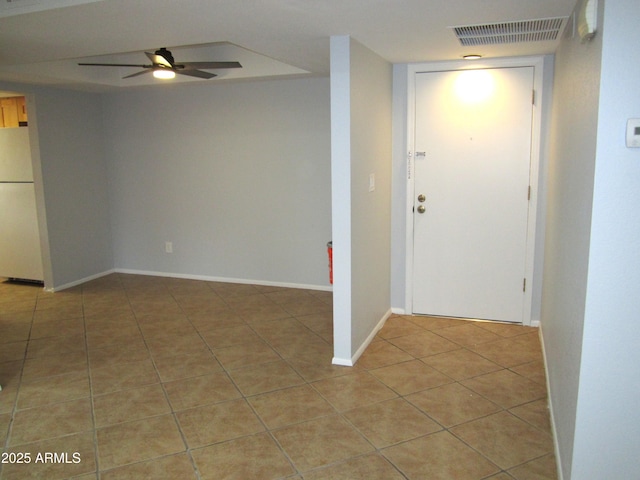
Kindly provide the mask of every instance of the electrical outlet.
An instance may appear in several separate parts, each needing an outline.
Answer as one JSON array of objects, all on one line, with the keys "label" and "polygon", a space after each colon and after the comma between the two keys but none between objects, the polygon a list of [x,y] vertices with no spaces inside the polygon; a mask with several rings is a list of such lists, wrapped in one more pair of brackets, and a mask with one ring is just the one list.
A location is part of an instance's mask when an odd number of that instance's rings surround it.
[{"label": "electrical outlet", "polygon": [[173,246],[172,242],[168,241],[166,242],[165,243],[165,253],[173,253]]}]

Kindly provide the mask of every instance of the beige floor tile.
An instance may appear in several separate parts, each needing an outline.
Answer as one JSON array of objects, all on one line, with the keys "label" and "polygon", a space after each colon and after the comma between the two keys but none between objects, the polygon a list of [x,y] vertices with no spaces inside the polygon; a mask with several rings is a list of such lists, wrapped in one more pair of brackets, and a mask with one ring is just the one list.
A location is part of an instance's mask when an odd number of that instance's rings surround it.
[{"label": "beige floor tile", "polygon": [[509,411],[518,417],[543,431],[551,433],[550,415],[547,398],[545,398],[538,400],[510,409]]},{"label": "beige floor tile", "polygon": [[325,303],[310,296],[312,298],[303,298],[296,301],[286,302],[279,305],[291,315],[294,316],[329,313],[331,312],[331,307]]},{"label": "beige floor tile", "polygon": [[166,357],[174,357],[177,355],[191,355],[201,353],[199,352],[210,350],[198,333],[190,333],[188,334],[171,334],[166,336],[150,338],[145,336],[145,342],[147,343],[149,351],[154,360]]},{"label": "beige floor tile", "polygon": [[339,411],[344,411],[378,402],[396,397],[398,395],[370,374],[364,372],[361,372],[319,381],[312,384],[315,389]]},{"label": "beige floor tile", "polygon": [[278,361],[251,366],[230,371],[231,377],[235,383],[245,396],[254,395],[303,384],[305,380],[290,366],[284,360]]},{"label": "beige floor tile", "polygon": [[413,360],[369,371],[374,376],[401,395],[405,395],[452,382],[450,378],[419,360]]},{"label": "beige floor tile", "polygon": [[508,370],[500,370],[460,382],[466,387],[482,395],[493,402],[505,408],[509,408],[546,397],[546,388],[542,385],[532,381]]},{"label": "beige floor tile", "polygon": [[298,319],[291,317],[274,320],[259,322],[252,325],[252,329],[263,339],[268,342],[272,342],[280,340],[284,337],[295,337],[295,336],[308,334],[311,331]]},{"label": "beige floor tile", "polygon": [[257,433],[264,431],[264,427],[243,398],[218,404],[208,405],[178,412],[176,415],[190,448],[196,448],[237,438]]},{"label": "beige floor tile", "polygon": [[2,326],[2,335],[0,338],[0,345],[2,344],[27,341],[29,339],[32,328],[31,323],[31,319],[24,321],[16,320],[10,317],[9,316],[6,320],[0,319],[0,323]]},{"label": "beige floor tile", "polygon": [[208,349],[203,349],[191,354],[186,354],[156,358],[154,360],[155,365],[162,381],[166,382],[180,379],[184,379],[223,371],[222,367],[212,354]]},{"label": "beige floor tile", "polygon": [[15,413],[9,442],[11,446],[40,441],[86,431],[93,429],[90,400],[88,398],[23,410]]},{"label": "beige floor tile", "polygon": [[528,327],[516,324],[505,323],[497,322],[476,322],[477,326],[505,338],[513,337],[532,332],[533,327]]},{"label": "beige floor tile", "polygon": [[[71,478],[77,479],[81,475],[96,471],[95,452],[93,432],[89,431],[37,442],[7,449],[6,451],[25,454],[29,454],[31,462],[27,464],[4,464],[0,479],[5,480],[36,479],[59,480]],[[57,454],[57,462],[44,455],[48,454]],[[96,478],[95,472],[92,478]]]},{"label": "beige floor tile", "polygon": [[21,378],[22,371],[24,364],[24,358],[19,360],[12,361],[6,362],[0,362],[0,377],[2,382],[1,385],[6,386],[13,384],[17,385]]},{"label": "beige floor tile", "polygon": [[417,315],[415,316],[410,316],[406,317],[408,320],[426,330],[434,331],[439,329],[462,325],[466,323],[464,320],[445,317],[440,317],[421,315]]},{"label": "beige floor tile", "polygon": [[78,372],[84,372],[88,370],[87,354],[84,352],[75,352],[71,353],[27,359],[24,364],[23,376],[23,380],[39,378],[55,375]]},{"label": "beige floor tile", "polygon": [[318,335],[308,330],[306,332],[298,335],[286,335],[276,340],[269,341],[269,343],[275,351],[279,353],[284,358],[295,358],[301,354],[312,353],[318,353],[320,354],[333,352],[333,347]]},{"label": "beige floor tile", "polygon": [[117,468],[101,473],[100,480],[137,480],[142,479],[165,480],[181,480],[196,479],[196,473],[191,461],[186,453],[177,454]]},{"label": "beige floor tile", "polygon": [[354,458],[345,462],[322,468],[305,473],[304,480],[342,480],[346,479],[353,480],[403,480],[405,477],[401,474],[383,457],[376,453]]},{"label": "beige floor tile", "polygon": [[470,378],[502,369],[502,367],[494,363],[475,353],[463,348],[423,358],[422,361],[427,364],[445,374],[453,379],[458,381]]},{"label": "beige floor tile", "polygon": [[331,312],[325,314],[321,313],[320,314],[302,315],[295,318],[308,328],[323,337],[332,338],[333,332],[333,320]]},{"label": "beige floor tile", "polygon": [[18,386],[17,382],[13,384],[2,384],[2,391],[0,395],[0,413],[13,413],[18,393]]},{"label": "beige floor tile", "polygon": [[273,432],[276,439],[300,472],[304,472],[324,465],[328,465],[341,460],[373,451],[372,445],[368,442],[351,426],[344,419],[336,415],[313,420],[281,429]]},{"label": "beige floor tile", "polygon": [[90,394],[90,388],[88,372],[85,371],[23,381],[21,385],[18,398],[18,408],[23,409],[30,408],[82,398],[88,398]]},{"label": "beige floor tile", "polygon": [[458,349],[459,345],[435,334],[431,332],[426,331],[422,333],[393,338],[388,341],[403,350],[417,358],[424,357]]},{"label": "beige floor tile", "polygon": [[296,472],[283,453],[268,434],[262,433],[194,450],[192,454],[203,480],[236,480],[259,479],[265,480],[282,478]]},{"label": "beige floor tile", "polygon": [[385,323],[382,329],[377,334],[380,338],[387,339],[394,338],[408,335],[424,333],[424,329],[420,327],[403,316],[391,316]]},{"label": "beige floor tile", "polygon": [[93,398],[96,427],[103,427],[109,425],[131,421],[149,417],[171,413],[171,409],[162,388],[159,384],[147,386],[114,392],[103,395],[94,396]]},{"label": "beige floor tile", "polygon": [[358,361],[359,367],[366,369],[374,369],[390,365],[392,365],[413,360],[412,356],[394,345],[385,341],[378,341],[370,344]]},{"label": "beige floor tile", "polygon": [[225,372],[217,372],[200,376],[187,378],[170,382],[164,384],[170,403],[175,411],[184,410],[196,407],[225,401],[241,397],[240,393]]},{"label": "beige floor tile", "polygon": [[84,315],[82,305],[53,308],[38,310],[34,313],[34,323],[37,323],[41,321],[46,321],[63,320],[73,318],[80,318]]},{"label": "beige floor tile", "polygon": [[344,415],[376,448],[382,448],[442,430],[441,426],[402,398],[398,398],[347,411]]},{"label": "beige floor tile", "polygon": [[398,467],[401,472],[406,475],[409,480],[421,480],[425,479],[434,480],[477,480],[498,472],[499,468],[449,433],[444,431],[429,435],[385,449],[382,452],[385,457]]},{"label": "beige floor tile", "polygon": [[507,412],[504,411],[452,428],[451,432],[505,470],[552,452],[553,448],[551,436],[530,425]]},{"label": "beige floor tile", "polygon": [[292,358],[288,358],[287,362],[308,382],[345,375],[360,370],[359,366],[350,367],[335,365],[332,364],[332,353],[326,353],[305,353]]},{"label": "beige floor tile", "polygon": [[277,428],[337,413],[335,409],[314,390],[307,385],[267,393],[248,398],[248,401],[269,429]]},{"label": "beige floor tile", "polygon": [[482,344],[471,347],[472,350],[495,363],[508,368],[536,361],[540,361],[541,357],[539,350],[530,344],[530,341],[526,338],[530,335],[523,335],[499,340]]},{"label": "beige floor tile", "polygon": [[200,334],[209,347],[213,349],[231,346],[251,342],[259,339],[258,335],[248,326],[244,324],[240,325],[227,327],[219,327],[206,330],[200,330]]},{"label": "beige floor tile", "polygon": [[34,323],[29,336],[32,339],[38,339],[57,336],[71,336],[84,335],[85,331],[84,320],[81,316],[77,318],[73,318],[60,320],[41,321],[41,322]]},{"label": "beige floor tile", "polygon": [[472,391],[457,383],[453,383],[413,394],[406,397],[407,400],[445,427],[449,427],[472,420],[500,411],[500,407]]},{"label": "beige floor tile", "polygon": [[41,357],[60,354],[75,353],[84,353],[86,350],[84,334],[83,335],[61,336],[49,337],[36,339],[32,339],[29,343],[27,351],[27,358]]},{"label": "beige floor tile", "polygon": [[332,292],[114,273],[60,293],[43,292],[41,288],[0,282],[0,384],[0,444],[12,451],[80,451],[82,463],[65,465],[46,464],[27,470],[6,466],[0,470],[0,479],[40,478],[85,480],[143,478],[276,478],[281,480],[360,479],[415,479],[532,480],[556,478],[546,398],[546,382],[538,329],[516,325],[429,316],[392,315],[353,368],[333,365]]},{"label": "beige floor tile", "polygon": [[89,361],[92,368],[99,368],[111,365],[126,363],[135,362],[150,358],[150,354],[143,340],[139,335],[131,337],[127,337],[126,341],[122,340],[119,344],[97,349],[91,349],[88,353]]},{"label": "beige floor tile", "polygon": [[229,370],[280,360],[281,357],[270,347],[266,344],[260,341],[248,343],[214,350],[214,354],[226,370]]},{"label": "beige floor tile", "polygon": [[517,480],[554,480],[558,478],[557,466],[554,455],[549,454],[509,470],[509,473]]},{"label": "beige floor tile", "polygon": [[89,350],[91,350],[117,346],[126,343],[135,342],[139,344],[143,339],[137,324],[133,323],[124,325],[116,324],[109,328],[93,329],[88,330],[87,335],[87,342]]},{"label": "beige floor tile", "polygon": [[147,357],[141,360],[129,362],[108,364],[104,366],[92,366],[90,372],[92,383],[93,394],[98,395],[105,394],[110,392],[159,383],[159,379],[151,359]]},{"label": "beige floor tile", "polygon": [[102,471],[117,467],[185,451],[185,446],[173,416],[165,415],[105,427],[97,430],[97,440],[99,464]]},{"label": "beige floor tile", "polygon": [[127,329],[133,327],[137,329],[138,327],[138,322],[132,312],[126,312],[124,313],[110,313],[90,315],[85,314],[84,320],[87,333],[97,333],[103,330],[111,331],[115,333],[123,329]]},{"label": "beige floor tile", "polygon": [[0,349],[0,363],[5,362],[24,359],[25,357],[28,341],[20,341],[18,342],[6,343],[2,344],[2,349]]},{"label": "beige floor tile", "polygon": [[524,364],[515,367],[509,368],[516,373],[540,384],[546,386],[546,374],[544,364],[544,362],[540,360]]},{"label": "beige floor tile", "polygon": [[5,445],[5,441],[7,436],[12,417],[11,413],[0,414],[0,445]]},{"label": "beige floor tile", "polygon": [[236,311],[227,307],[218,311],[204,314],[203,313],[191,314],[188,317],[193,326],[200,331],[205,331],[217,328],[223,328],[241,325],[245,324],[244,320],[238,315]]},{"label": "beige floor tile", "polygon": [[514,480],[514,477],[506,473],[502,472],[497,474],[486,478],[486,480]]},{"label": "beige floor tile", "polygon": [[248,304],[236,303],[234,307],[233,303],[229,305],[235,309],[237,313],[242,319],[250,324],[279,319],[287,318],[292,315],[281,306],[274,304]]},{"label": "beige floor tile", "polygon": [[438,329],[437,334],[463,346],[472,346],[481,344],[500,339],[501,337],[490,331],[482,328],[476,325],[476,322],[470,322],[462,325]]}]

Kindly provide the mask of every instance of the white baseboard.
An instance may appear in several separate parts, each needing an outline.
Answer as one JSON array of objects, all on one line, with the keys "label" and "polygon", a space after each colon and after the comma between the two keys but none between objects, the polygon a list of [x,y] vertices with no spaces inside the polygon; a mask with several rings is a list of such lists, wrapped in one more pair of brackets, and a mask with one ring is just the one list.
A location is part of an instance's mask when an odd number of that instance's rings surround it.
[{"label": "white baseboard", "polygon": [[333,287],[329,286],[267,281],[261,280],[243,279],[227,277],[208,276],[165,272],[136,270],[134,269],[120,269],[116,268],[102,272],[65,284],[44,289],[49,292],[56,292],[77,286],[90,281],[115,273],[161,277],[184,279],[218,282],[257,285],[322,291],[333,292]]},{"label": "white baseboard", "polygon": [[384,325],[386,321],[392,314],[392,309],[389,309],[383,316],[374,328],[370,333],[365,340],[356,351],[351,358],[347,358],[333,357],[332,364],[336,365],[345,366],[354,366],[359,358],[364,352],[369,345],[373,340],[378,332]]},{"label": "white baseboard", "polygon": [[548,403],[552,437],[554,446],[554,451],[556,460],[557,472],[557,476],[558,480],[563,480],[563,473],[560,454],[555,421],[552,398],[550,387],[548,366],[543,335],[544,333],[541,323],[538,321],[536,326],[538,326],[538,333],[541,346],[546,380],[546,386],[548,394]]},{"label": "white baseboard", "polygon": [[60,291],[77,286],[82,284],[108,275],[116,272],[117,271],[112,269],[106,271],[95,274],[69,283],[49,288],[45,288],[45,291],[50,292],[56,292]]}]

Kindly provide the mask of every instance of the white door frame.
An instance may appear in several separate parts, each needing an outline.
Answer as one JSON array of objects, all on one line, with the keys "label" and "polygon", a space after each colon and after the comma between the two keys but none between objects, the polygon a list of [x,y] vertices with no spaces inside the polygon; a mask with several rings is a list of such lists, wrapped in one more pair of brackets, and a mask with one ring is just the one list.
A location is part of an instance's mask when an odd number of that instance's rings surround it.
[{"label": "white door frame", "polygon": [[544,95],[544,56],[531,57],[504,58],[470,61],[466,60],[415,64],[408,65],[407,75],[406,134],[407,156],[406,161],[407,183],[405,205],[406,216],[405,220],[406,230],[405,245],[406,253],[405,276],[405,312],[409,314],[413,312],[413,234],[414,176],[415,172],[413,159],[414,149],[415,114],[415,79],[417,73],[489,68],[534,67],[534,80],[535,102],[533,110],[532,127],[530,179],[531,192],[527,230],[527,242],[525,264],[526,286],[522,317],[524,325],[531,325],[534,285],[534,274],[536,246],[536,231],[540,194],[539,174],[542,154],[541,149],[543,114],[542,110]]}]

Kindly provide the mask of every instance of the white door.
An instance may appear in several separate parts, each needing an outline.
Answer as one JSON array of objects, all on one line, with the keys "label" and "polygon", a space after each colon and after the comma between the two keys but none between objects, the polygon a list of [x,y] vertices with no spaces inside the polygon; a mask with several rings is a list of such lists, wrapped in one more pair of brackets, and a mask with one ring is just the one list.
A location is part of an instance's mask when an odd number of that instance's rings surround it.
[{"label": "white door", "polygon": [[532,123],[533,67],[421,73],[416,75],[414,244],[413,269],[413,313],[521,322],[523,318]]}]

